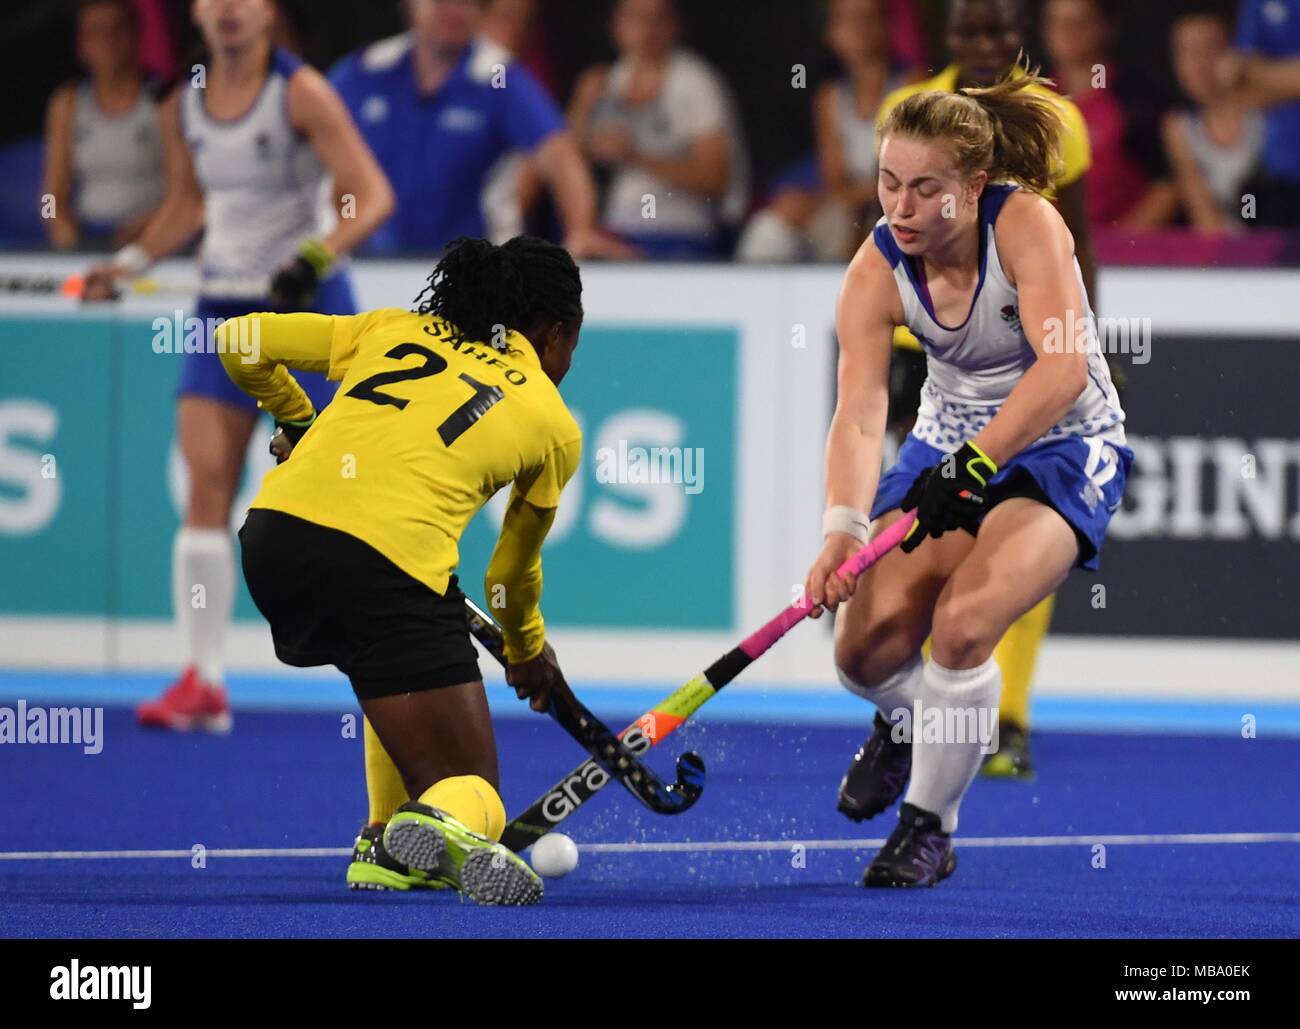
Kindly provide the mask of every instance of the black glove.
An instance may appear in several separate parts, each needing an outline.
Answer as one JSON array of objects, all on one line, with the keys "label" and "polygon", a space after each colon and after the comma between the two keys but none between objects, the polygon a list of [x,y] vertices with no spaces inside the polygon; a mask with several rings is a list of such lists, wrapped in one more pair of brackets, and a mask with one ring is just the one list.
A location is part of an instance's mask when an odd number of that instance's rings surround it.
[{"label": "black glove", "polygon": [[287,460],[293,449],[317,418],[319,412],[314,410],[309,418],[301,421],[292,422],[276,420],[275,431],[270,442],[269,451],[276,459],[277,466]]},{"label": "black glove", "polygon": [[285,312],[301,311],[309,307],[315,294],[319,279],[317,269],[306,257],[299,255],[279,270],[272,278],[269,289],[269,294],[272,306],[276,311]]},{"label": "black glove", "polygon": [[947,531],[963,528],[974,536],[985,509],[984,490],[998,469],[991,459],[968,441],[954,454],[947,456],[937,465],[924,469],[916,478],[900,505],[902,511],[917,510],[917,523],[899,546],[907,554],[916,549],[927,536],[937,538]]}]

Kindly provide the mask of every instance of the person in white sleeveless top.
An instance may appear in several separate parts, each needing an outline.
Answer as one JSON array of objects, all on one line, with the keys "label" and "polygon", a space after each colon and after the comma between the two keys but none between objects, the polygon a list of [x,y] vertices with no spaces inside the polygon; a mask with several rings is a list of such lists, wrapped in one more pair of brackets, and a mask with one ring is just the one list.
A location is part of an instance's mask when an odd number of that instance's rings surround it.
[{"label": "person in white sleeveless top", "polygon": [[919,72],[898,67],[893,60],[885,0],[830,0],[824,41],[842,72],[816,89],[812,100],[816,153],[788,170],[775,185],[772,203],[751,217],[738,243],[736,257],[743,261],[770,262],[809,259],[843,261],[863,239],[876,201],[876,119],[881,103],[892,91],[919,78]]},{"label": "person in white sleeveless top", "polygon": [[[907,790],[897,828],[863,875],[866,886],[934,885],[956,869],[952,844],[960,803],[995,738],[1001,678],[992,651],[1010,625],[1057,588],[1074,566],[1095,570],[1108,521],[1119,506],[1133,454],[1125,444],[1122,410],[1103,357],[1071,236],[1057,210],[1038,193],[1049,186],[1061,125],[1054,103],[1025,89],[1041,79],[1027,71],[986,89],[918,93],[891,110],[881,129],[879,187],[884,216],[850,264],[838,302],[837,327],[840,346],[838,401],[827,443],[824,545],[804,583],[808,599],[819,608],[837,609],[834,662],[845,687],[877,705],[874,733],[856,757],[865,818],[883,812]],[[929,369],[917,422],[890,470],[880,475],[893,331],[905,324],[924,346]],[[903,542],[855,580],[846,581],[836,570],[870,538],[912,510],[917,520]],[[921,731],[926,708],[943,714],[941,740]],[[929,660],[921,659],[926,635],[932,636]]]},{"label": "person in white sleeveless top", "polygon": [[748,199],[748,162],[738,114],[731,93],[719,74],[700,57],[678,44],[679,22],[674,0],[617,0],[611,27],[621,57],[611,66],[589,69],[578,82],[569,114],[575,136],[589,160],[608,172],[603,205],[603,228],[652,259],[693,259],[719,256],[726,230],[738,224]]},{"label": "person in white sleeveless top", "polygon": [[[182,248],[202,229],[204,233],[199,259],[201,285],[193,315],[209,326],[204,349],[179,358],[177,435],[189,476],[188,504],[173,549],[173,603],[186,650],[185,669],[160,700],[143,704],[136,712],[142,725],[183,730],[228,731],[232,720],[224,688],[224,643],[235,597],[236,577],[230,518],[258,408],[226,375],[210,332],[219,322],[257,311],[305,311],[331,315],[356,313],[356,304],[342,259],[392,212],[392,190],[336,92],[320,74],[271,44],[275,0],[193,0],[192,13],[211,54],[163,103],[162,122],[169,172],[167,196],[138,239],[86,275],[86,300],[104,300],[114,295],[116,282],[142,273],[151,263]],[[299,378],[318,410],[329,402],[335,386],[317,372]],[[205,604],[192,604],[195,586],[203,585]],[[310,422],[281,428],[299,437]]]},{"label": "person in white sleeveless top", "polygon": [[51,97],[46,112],[44,193],[53,199],[53,217],[45,219],[50,242],[58,250],[94,242],[119,246],[134,241],[162,199],[165,187],[162,144],[157,101],[138,69],[139,23],[131,0],[81,0],[76,11],[76,47],[78,59],[88,74],[83,80],[60,87]]},{"label": "person in white sleeveless top", "polygon": [[1248,182],[1257,170],[1264,139],[1263,113],[1245,107],[1236,95],[1221,88],[1216,70],[1232,48],[1232,27],[1225,13],[1203,10],[1181,16],[1171,28],[1172,62],[1180,88],[1194,106],[1166,115],[1163,125],[1163,142],[1184,212],[1191,226],[1206,233],[1244,232],[1243,198]]}]

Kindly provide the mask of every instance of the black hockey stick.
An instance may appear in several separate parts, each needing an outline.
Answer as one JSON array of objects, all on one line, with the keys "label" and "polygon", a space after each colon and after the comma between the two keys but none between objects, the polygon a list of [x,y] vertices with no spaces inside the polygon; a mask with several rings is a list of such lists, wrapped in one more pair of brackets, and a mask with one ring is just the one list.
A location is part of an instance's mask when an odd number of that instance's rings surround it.
[{"label": "black hockey stick", "polygon": [[[695,804],[704,789],[706,773],[704,763],[698,754],[689,751],[679,756],[676,763],[677,780],[667,785],[650,769],[610,730],[585,707],[565,684],[553,692],[548,712],[584,749],[605,773],[621,782],[642,804],[659,814],[681,814]],[[489,615],[467,598],[465,602],[467,620],[472,634],[504,668],[506,663],[502,630]]]}]

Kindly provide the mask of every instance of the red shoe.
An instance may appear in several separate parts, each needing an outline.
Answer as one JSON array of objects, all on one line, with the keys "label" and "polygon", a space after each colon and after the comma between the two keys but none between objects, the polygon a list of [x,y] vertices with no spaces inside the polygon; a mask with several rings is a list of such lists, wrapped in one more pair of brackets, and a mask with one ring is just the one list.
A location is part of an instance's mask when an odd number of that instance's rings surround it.
[{"label": "red shoe", "polygon": [[142,726],[185,732],[198,730],[215,733],[229,733],[234,723],[224,688],[212,685],[201,679],[195,667],[190,665],[177,680],[158,700],[143,703],[136,709],[137,719]]}]

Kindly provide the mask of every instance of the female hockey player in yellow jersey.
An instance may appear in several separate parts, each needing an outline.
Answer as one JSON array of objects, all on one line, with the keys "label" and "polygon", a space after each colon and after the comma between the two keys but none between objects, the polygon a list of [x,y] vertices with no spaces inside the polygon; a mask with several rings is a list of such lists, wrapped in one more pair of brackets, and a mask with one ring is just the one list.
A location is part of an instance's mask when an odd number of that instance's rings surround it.
[{"label": "female hockey player in yellow jersey", "polygon": [[[240,532],[243,567],[251,595],[271,626],[278,658],[295,666],[335,665],[349,677],[365,715],[370,824],[359,837],[348,879],[352,885],[376,887],[451,886],[484,903],[530,904],[541,898],[542,883],[523,860],[496,842],[505,825],[492,724],[457,581],[458,542],[470,518],[503,486],[514,487],[484,585],[489,603],[504,628],[508,682],[539,711],[563,680],[540,616],[541,545],[554,519],[561,492],[578,465],[582,434],[556,389],[570,366],[583,318],[579,270],[564,249],[531,237],[518,237],[499,247],[482,240],[458,239],[439,263],[413,311],[385,309],[353,316],[254,314],[221,326],[222,360],[233,380],[277,419],[279,444],[293,455],[268,474]],[[319,415],[287,369],[324,372],[340,384],[334,401]]]}]

